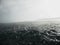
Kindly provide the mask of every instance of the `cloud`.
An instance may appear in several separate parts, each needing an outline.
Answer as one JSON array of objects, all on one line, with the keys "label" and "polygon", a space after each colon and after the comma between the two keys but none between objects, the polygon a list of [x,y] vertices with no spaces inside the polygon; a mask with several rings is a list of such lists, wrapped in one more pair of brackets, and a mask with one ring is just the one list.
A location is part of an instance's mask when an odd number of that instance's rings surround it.
[{"label": "cloud", "polygon": [[59,3],[60,5],[59,1],[53,0],[0,0],[1,1],[0,6],[0,22],[14,22],[25,21],[29,21],[33,20],[31,21],[39,19],[47,18],[60,17],[59,14],[60,14],[59,11],[60,13],[59,9],[60,11]]}]

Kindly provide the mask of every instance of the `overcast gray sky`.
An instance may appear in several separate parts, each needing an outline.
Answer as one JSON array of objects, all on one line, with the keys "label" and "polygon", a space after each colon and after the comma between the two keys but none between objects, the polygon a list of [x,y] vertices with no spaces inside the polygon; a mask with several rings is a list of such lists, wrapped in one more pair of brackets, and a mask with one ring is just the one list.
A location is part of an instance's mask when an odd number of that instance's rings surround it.
[{"label": "overcast gray sky", "polygon": [[5,23],[8,22],[13,22],[26,21],[32,21],[40,19],[49,18],[51,18],[60,17],[60,0],[0,0],[0,23],[5,22]]}]

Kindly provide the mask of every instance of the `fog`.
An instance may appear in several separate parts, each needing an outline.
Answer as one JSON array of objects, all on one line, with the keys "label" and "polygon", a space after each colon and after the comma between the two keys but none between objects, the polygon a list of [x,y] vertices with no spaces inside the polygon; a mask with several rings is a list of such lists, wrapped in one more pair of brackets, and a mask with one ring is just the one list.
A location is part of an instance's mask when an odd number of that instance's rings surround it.
[{"label": "fog", "polygon": [[28,21],[34,21],[39,19],[52,18],[60,17],[60,0],[0,0],[0,23],[4,23],[15,22]]}]

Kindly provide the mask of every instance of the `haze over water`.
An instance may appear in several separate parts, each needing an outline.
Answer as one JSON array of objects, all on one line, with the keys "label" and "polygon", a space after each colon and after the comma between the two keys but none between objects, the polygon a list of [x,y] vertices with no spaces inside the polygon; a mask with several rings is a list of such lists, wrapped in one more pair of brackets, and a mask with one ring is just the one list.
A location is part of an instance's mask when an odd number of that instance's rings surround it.
[{"label": "haze over water", "polygon": [[0,0],[0,23],[4,23],[15,22],[28,21],[32,21],[40,19],[51,18],[53,18],[60,17],[60,0]]}]

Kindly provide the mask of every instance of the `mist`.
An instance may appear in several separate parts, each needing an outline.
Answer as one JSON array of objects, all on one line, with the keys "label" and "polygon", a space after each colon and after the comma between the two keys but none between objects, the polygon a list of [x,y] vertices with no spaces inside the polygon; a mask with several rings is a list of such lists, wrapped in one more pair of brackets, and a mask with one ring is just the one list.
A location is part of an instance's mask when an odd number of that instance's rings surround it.
[{"label": "mist", "polygon": [[30,21],[34,21],[39,19],[52,18],[60,17],[60,0],[0,0],[0,23],[4,23],[15,22]]}]

